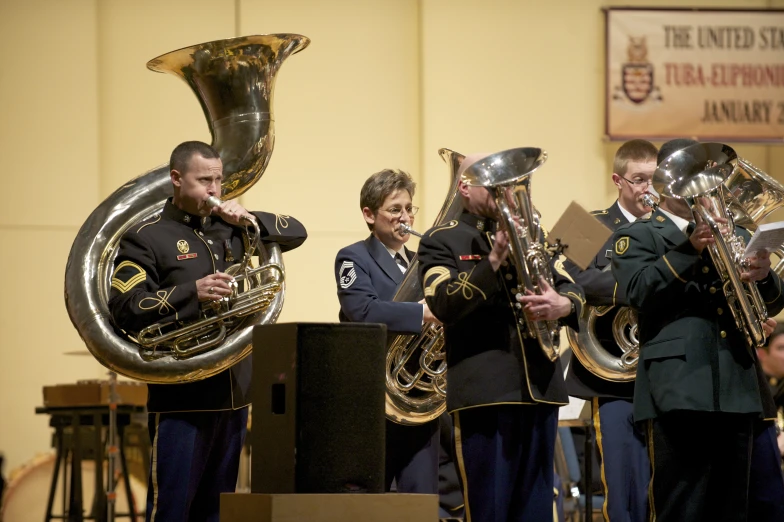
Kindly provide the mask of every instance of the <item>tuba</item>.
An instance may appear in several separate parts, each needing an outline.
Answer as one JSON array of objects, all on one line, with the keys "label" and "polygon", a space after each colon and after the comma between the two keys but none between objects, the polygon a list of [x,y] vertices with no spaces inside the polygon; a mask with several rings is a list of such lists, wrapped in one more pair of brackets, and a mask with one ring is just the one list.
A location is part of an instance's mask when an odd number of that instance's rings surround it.
[{"label": "tuba", "polygon": [[[422,424],[438,417],[446,408],[446,373],[447,369],[444,350],[443,326],[427,322],[419,335],[407,334],[396,335],[388,341],[386,363],[386,398],[385,411],[388,419],[399,424],[408,425]],[[462,202],[458,195],[458,185],[457,170],[465,156],[443,147],[438,153],[449,166],[452,179],[452,184],[447,197],[433,225],[437,226],[443,223],[457,218],[462,211]],[[424,297],[418,273],[418,260],[414,258],[393,298],[396,302],[418,302]],[[401,230],[422,237],[406,224],[401,224]]]},{"label": "tuba", "polygon": [[[755,348],[763,344],[766,338],[762,325],[768,318],[766,306],[754,282],[746,283],[741,280],[740,274],[748,265],[748,260],[744,258],[745,242],[741,236],[735,235],[735,219],[732,208],[742,208],[725,183],[733,175],[737,161],[737,156],[732,148],[719,143],[694,144],[676,152],[660,163],[654,175],[654,188],[663,195],[687,202],[695,216],[699,216],[710,228],[715,241],[707,247],[712,260],[722,280],[724,293],[737,326],[747,340],[747,348],[754,359],[756,357]],[[722,230],[718,219],[725,219],[727,223],[726,229]]]},{"label": "tuba", "polygon": [[[567,338],[574,354],[586,369],[595,375],[609,381],[618,382],[626,382],[635,380],[639,353],[638,321],[636,312],[630,307],[621,307],[616,310],[614,306],[585,306],[579,319],[579,332],[567,327]],[[611,338],[622,353],[617,354],[602,344],[601,338]],[[604,331],[602,336],[597,335],[600,327],[609,328],[611,335]],[[609,264],[604,270],[610,270]]]},{"label": "tuba", "polygon": [[[517,271],[518,283],[517,292],[522,293],[526,290],[541,294],[539,282],[542,277],[553,287],[554,283],[549,263],[549,254],[540,240],[541,232],[540,217],[532,203],[530,182],[531,174],[547,160],[547,152],[537,148],[518,148],[495,153],[474,163],[463,172],[462,180],[466,185],[486,187],[493,195],[501,217],[500,222],[509,236],[510,255]],[[525,316],[519,303],[515,303],[515,310],[519,324],[525,327],[524,336],[536,338],[543,353],[552,362],[559,357],[559,336],[560,326],[558,321],[532,321]]]},{"label": "tuba", "polygon": [[[637,359],[639,351],[639,340],[637,336],[637,320],[636,313],[628,307],[621,307],[612,322],[612,336],[623,354],[619,357],[608,351],[601,343],[596,332],[597,321],[608,314],[613,307],[585,307],[580,322],[580,333],[568,329],[567,334],[574,353],[583,365],[594,374],[607,380],[621,382],[634,380],[636,373]],[[746,160],[737,156],[729,147],[724,146],[728,158],[734,157],[732,172],[723,184],[730,196],[728,206],[735,224],[752,231],[770,214],[784,205],[784,186],[776,180]],[[781,276],[784,272],[784,249],[774,252],[780,260],[774,268],[775,272]],[[658,200],[650,194],[646,194],[643,198],[647,206],[653,208],[658,207]]]},{"label": "tuba", "polygon": [[[215,304],[216,309],[202,311],[203,320],[184,326],[184,330],[171,336],[170,325],[155,325],[138,337],[118,336],[112,324],[107,304],[114,262],[121,237],[133,224],[158,214],[172,192],[168,165],[163,165],[128,182],[113,193],[94,210],[80,229],[70,251],[65,274],[65,302],[71,320],[89,350],[101,364],[118,373],[142,381],[165,384],[201,380],[222,371],[247,356],[252,348],[250,325],[274,323],[282,308],[285,286],[280,248],[274,244],[263,246],[256,239],[255,243],[263,270],[253,270],[245,259],[234,271],[238,286],[232,298]],[[171,52],[147,62],[150,70],[175,74],[187,82],[199,100],[208,122],[214,147],[219,153],[224,166],[223,193],[227,200],[240,196],[260,179],[270,159],[274,141],[274,127],[272,113],[272,93],[277,72],[286,57],[307,47],[311,40],[295,33],[241,37],[204,43]],[[253,244],[254,233],[249,223],[246,240]]]}]

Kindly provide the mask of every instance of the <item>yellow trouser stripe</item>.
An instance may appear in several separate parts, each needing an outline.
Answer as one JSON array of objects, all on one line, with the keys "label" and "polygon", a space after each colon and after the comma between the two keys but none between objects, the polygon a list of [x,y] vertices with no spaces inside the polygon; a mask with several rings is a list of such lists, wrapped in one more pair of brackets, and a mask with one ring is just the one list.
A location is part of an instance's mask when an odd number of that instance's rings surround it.
[{"label": "yellow trouser stripe", "polygon": [[455,451],[455,455],[457,459],[457,467],[460,474],[460,480],[462,487],[465,510],[465,522],[471,522],[471,516],[468,493],[468,487],[463,456],[461,429],[459,417],[459,412],[453,412],[454,429]]}]

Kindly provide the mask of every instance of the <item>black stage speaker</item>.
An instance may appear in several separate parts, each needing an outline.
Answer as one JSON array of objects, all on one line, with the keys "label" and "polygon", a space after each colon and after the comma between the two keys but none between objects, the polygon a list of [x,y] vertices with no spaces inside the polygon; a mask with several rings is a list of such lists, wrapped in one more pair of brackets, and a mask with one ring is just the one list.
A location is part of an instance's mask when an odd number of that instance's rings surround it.
[{"label": "black stage speaker", "polygon": [[290,323],[254,327],[253,335],[252,429],[249,435],[252,449],[251,472],[251,493],[322,493],[356,492],[384,493],[385,429],[385,380],[386,326],[381,324],[344,323],[333,324]]}]

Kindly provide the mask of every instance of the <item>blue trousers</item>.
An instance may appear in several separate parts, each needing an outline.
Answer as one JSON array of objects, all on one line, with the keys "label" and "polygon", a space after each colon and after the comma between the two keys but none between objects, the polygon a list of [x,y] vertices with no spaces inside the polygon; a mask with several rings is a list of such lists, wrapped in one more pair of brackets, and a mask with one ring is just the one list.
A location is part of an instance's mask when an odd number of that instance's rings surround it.
[{"label": "blue trousers", "polygon": [[603,506],[604,521],[612,522],[644,522],[648,520],[648,487],[650,479],[650,462],[646,448],[644,431],[634,424],[632,401],[623,399],[594,398],[592,402],[593,412],[593,420],[597,444],[601,454],[601,473],[605,498]]},{"label": "blue trousers", "polygon": [[386,429],[385,487],[388,492],[394,479],[396,485],[396,492],[404,493],[439,494],[439,421],[437,419],[424,424],[415,426],[405,426],[386,420]]},{"label": "blue trousers", "polygon": [[538,404],[534,405],[493,405],[461,410],[453,413],[455,436],[455,453],[465,501],[465,517],[472,522],[551,522],[553,518],[554,480],[554,450],[557,426],[557,406]]},{"label": "blue trousers", "polygon": [[771,423],[760,424],[754,428],[754,438],[752,442],[752,448],[749,483],[749,501],[748,522],[777,522],[784,521],[784,478],[781,467],[781,457],[776,440],[776,429]]},{"label": "blue trousers", "polygon": [[148,487],[146,521],[219,522],[219,493],[235,491],[239,464],[239,458],[247,427],[248,409],[204,412],[149,413],[149,428],[152,452]]}]

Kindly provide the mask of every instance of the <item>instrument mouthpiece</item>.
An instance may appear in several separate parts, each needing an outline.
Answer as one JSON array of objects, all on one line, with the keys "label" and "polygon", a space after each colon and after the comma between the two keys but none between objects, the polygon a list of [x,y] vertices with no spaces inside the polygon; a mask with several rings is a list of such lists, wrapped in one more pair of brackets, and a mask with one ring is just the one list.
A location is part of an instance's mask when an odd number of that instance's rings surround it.
[{"label": "instrument mouthpiece", "polygon": [[408,224],[404,223],[400,223],[399,226],[400,232],[403,233],[413,234],[414,235],[421,238],[422,236],[421,234],[413,230]]},{"label": "instrument mouthpiece", "polygon": [[223,203],[221,199],[215,196],[211,196],[207,198],[206,203],[212,207],[219,206]]}]

